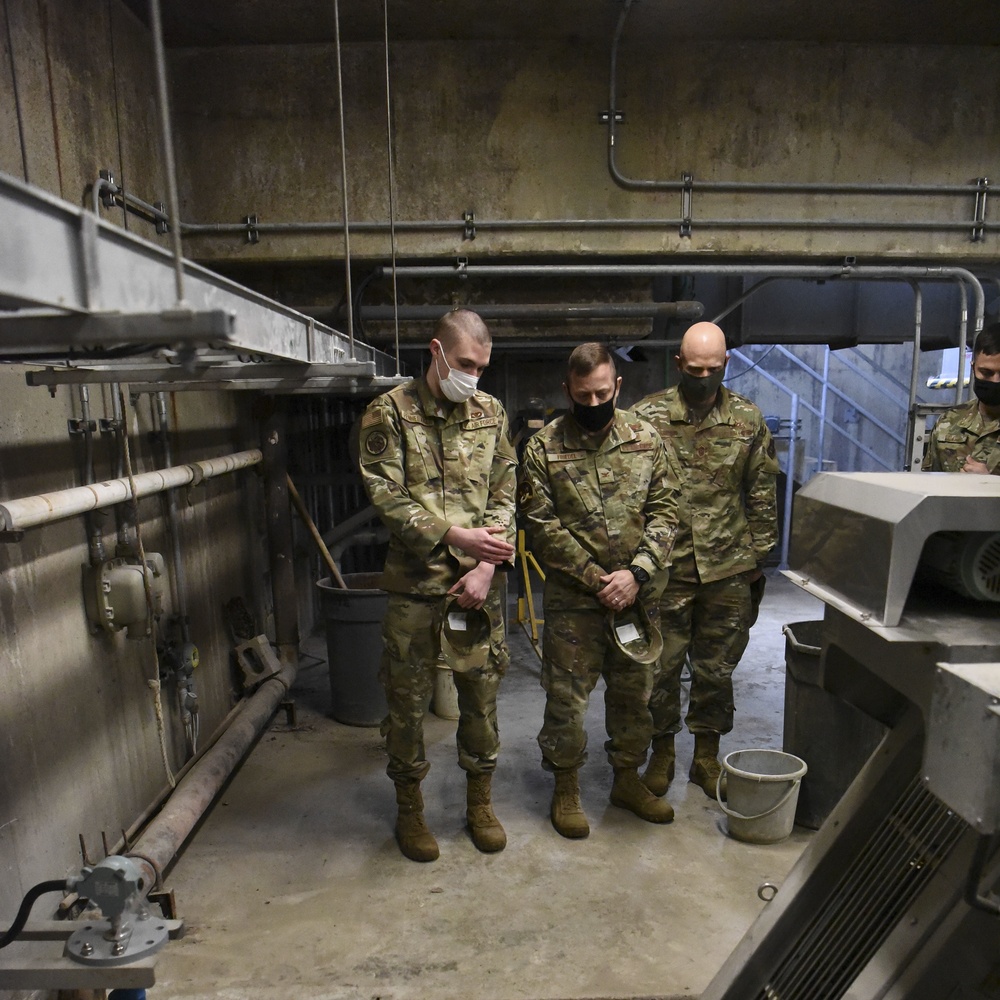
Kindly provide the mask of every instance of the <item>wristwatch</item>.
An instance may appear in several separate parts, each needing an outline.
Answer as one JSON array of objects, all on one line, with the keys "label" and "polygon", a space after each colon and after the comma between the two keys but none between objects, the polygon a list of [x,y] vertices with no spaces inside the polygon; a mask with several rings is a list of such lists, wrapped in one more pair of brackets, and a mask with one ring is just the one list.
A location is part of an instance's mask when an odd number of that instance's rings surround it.
[{"label": "wristwatch", "polygon": [[633,564],[629,569],[637,584],[642,585],[649,581],[650,577],[649,573],[641,567]]}]

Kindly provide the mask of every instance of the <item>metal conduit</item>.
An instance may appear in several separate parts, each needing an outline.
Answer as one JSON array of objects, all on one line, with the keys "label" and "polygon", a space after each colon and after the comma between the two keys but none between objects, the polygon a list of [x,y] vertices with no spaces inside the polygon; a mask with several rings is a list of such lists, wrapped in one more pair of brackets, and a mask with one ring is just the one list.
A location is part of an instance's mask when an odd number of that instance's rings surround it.
[{"label": "metal conduit", "polygon": [[985,295],[979,279],[966,268],[952,266],[930,267],[904,266],[896,267],[848,264],[838,265],[787,265],[683,264],[557,264],[534,265],[524,264],[496,265],[463,263],[450,265],[408,265],[395,268],[399,276],[421,278],[522,277],[647,276],[707,274],[718,275],[732,274],[740,276],[756,274],[785,278],[820,280],[846,279],[851,280],[959,280],[961,289],[972,288],[975,303],[974,337],[982,330],[985,310]]},{"label": "metal conduit", "polygon": [[[0,531],[18,531],[127,501],[132,497],[130,482],[127,477],[35,496],[0,502]],[[262,461],[262,452],[256,449],[141,474],[134,476],[136,499],[188,484],[196,483],[258,464]]]},{"label": "metal conduit", "polygon": [[146,884],[151,888],[160,881],[161,876],[230,776],[266,726],[295,679],[296,665],[286,661],[280,674],[262,683],[217,741],[179,783],[163,807],[128,853],[145,869]]},{"label": "metal conduit", "polygon": [[[552,303],[475,304],[471,306],[484,320],[497,319],[532,319],[547,320],[570,319],[623,319],[665,317],[685,319],[699,319],[704,311],[701,303],[690,301],[671,302],[588,304]],[[363,306],[359,312],[361,320],[381,321],[392,320],[397,314],[400,321],[434,321],[453,309],[453,305],[413,305],[396,307],[389,306]],[[308,316],[336,318],[339,310],[302,307],[301,311]]]},{"label": "metal conduit", "polygon": [[[983,220],[943,221],[929,220],[771,219],[699,218],[697,224],[701,228],[734,229],[758,228],[765,229],[904,231],[929,231],[958,232],[977,227],[985,232],[1000,231],[1000,222]],[[471,224],[475,231],[588,230],[654,230],[677,229],[688,221],[681,218],[643,218],[476,219]],[[222,223],[178,223],[184,237],[260,234],[310,234],[343,233],[345,226],[343,220]],[[347,230],[358,233],[429,232],[453,231],[464,236],[470,224],[463,219],[396,220],[386,222],[370,220],[348,221]],[[100,177],[94,184],[95,211],[99,200],[108,207],[113,204],[126,209],[154,224],[170,224],[170,218],[162,210]],[[941,185],[922,190],[866,190],[853,193],[909,194],[958,193],[947,189],[954,186]],[[761,182],[760,186],[774,193],[787,194],[800,193],[797,186]],[[728,189],[738,182],[692,182],[692,191],[712,187],[716,190]],[[656,182],[681,188],[685,182]],[[972,189],[966,186],[958,189],[967,194]]]},{"label": "metal conduit", "polygon": [[[679,180],[656,180],[629,178],[621,173],[615,161],[617,68],[618,52],[628,14],[636,0],[626,0],[614,31],[611,50],[608,116],[608,167],[613,180],[620,186],[629,190],[654,190],[776,193],[781,194],[810,193],[841,194],[916,195],[970,195],[977,199],[984,198],[988,183],[988,178],[981,178],[977,183],[958,185],[867,183],[724,181],[695,181],[691,175]],[[721,224],[736,223],[736,219]],[[857,223],[857,227],[864,227],[865,223]],[[699,225],[707,224],[699,220]],[[979,227],[978,221],[972,224]]]}]

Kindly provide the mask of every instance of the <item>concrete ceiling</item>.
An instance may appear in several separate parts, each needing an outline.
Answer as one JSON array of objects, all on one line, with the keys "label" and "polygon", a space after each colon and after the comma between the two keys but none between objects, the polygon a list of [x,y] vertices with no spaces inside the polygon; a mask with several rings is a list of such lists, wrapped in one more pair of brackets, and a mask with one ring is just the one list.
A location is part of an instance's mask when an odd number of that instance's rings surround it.
[{"label": "concrete ceiling", "polygon": [[[996,0],[875,0],[840,4],[819,0],[636,0],[627,24],[628,44],[662,45],[681,40],[763,40],[958,45],[1000,45],[1000,18],[996,17]],[[389,40],[431,40],[435,39],[504,40],[559,39],[597,45],[608,44],[624,0],[388,0]],[[162,0],[165,41],[169,48],[241,44],[293,44],[331,41],[334,37],[334,0]],[[341,35],[345,42],[383,39],[383,3],[376,0],[339,0]],[[125,0],[141,18],[148,21],[148,0]]]}]

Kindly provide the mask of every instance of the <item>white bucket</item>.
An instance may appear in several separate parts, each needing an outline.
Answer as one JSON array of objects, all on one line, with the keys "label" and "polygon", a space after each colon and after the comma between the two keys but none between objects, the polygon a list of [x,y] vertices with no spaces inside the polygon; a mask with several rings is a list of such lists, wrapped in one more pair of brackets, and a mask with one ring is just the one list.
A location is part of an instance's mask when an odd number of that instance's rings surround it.
[{"label": "white bucket", "polygon": [[438,667],[435,672],[433,695],[431,708],[434,714],[441,718],[449,720],[457,720],[460,716],[457,691],[452,670]]},{"label": "white bucket", "polygon": [[728,818],[728,832],[734,839],[755,844],[771,844],[787,838],[792,831],[801,781],[808,769],[804,760],[792,754],[772,749],[749,749],[729,753],[722,762],[727,776],[727,803],[723,803],[717,788],[717,800]]}]

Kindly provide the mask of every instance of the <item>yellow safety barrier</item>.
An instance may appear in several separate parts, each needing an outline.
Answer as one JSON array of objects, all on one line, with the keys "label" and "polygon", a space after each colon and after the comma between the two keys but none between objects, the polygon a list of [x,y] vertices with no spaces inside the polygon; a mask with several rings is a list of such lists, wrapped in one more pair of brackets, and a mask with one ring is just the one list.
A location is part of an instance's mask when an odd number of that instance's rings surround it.
[{"label": "yellow safety barrier", "polygon": [[544,585],[545,579],[544,572],[532,553],[526,548],[525,533],[522,529],[517,531],[517,553],[523,581],[523,594],[518,596],[517,607],[517,623],[523,628],[529,639],[536,654],[541,660],[541,653],[539,643],[539,625],[544,624],[544,620],[536,615],[533,599],[530,570],[533,568]]}]

